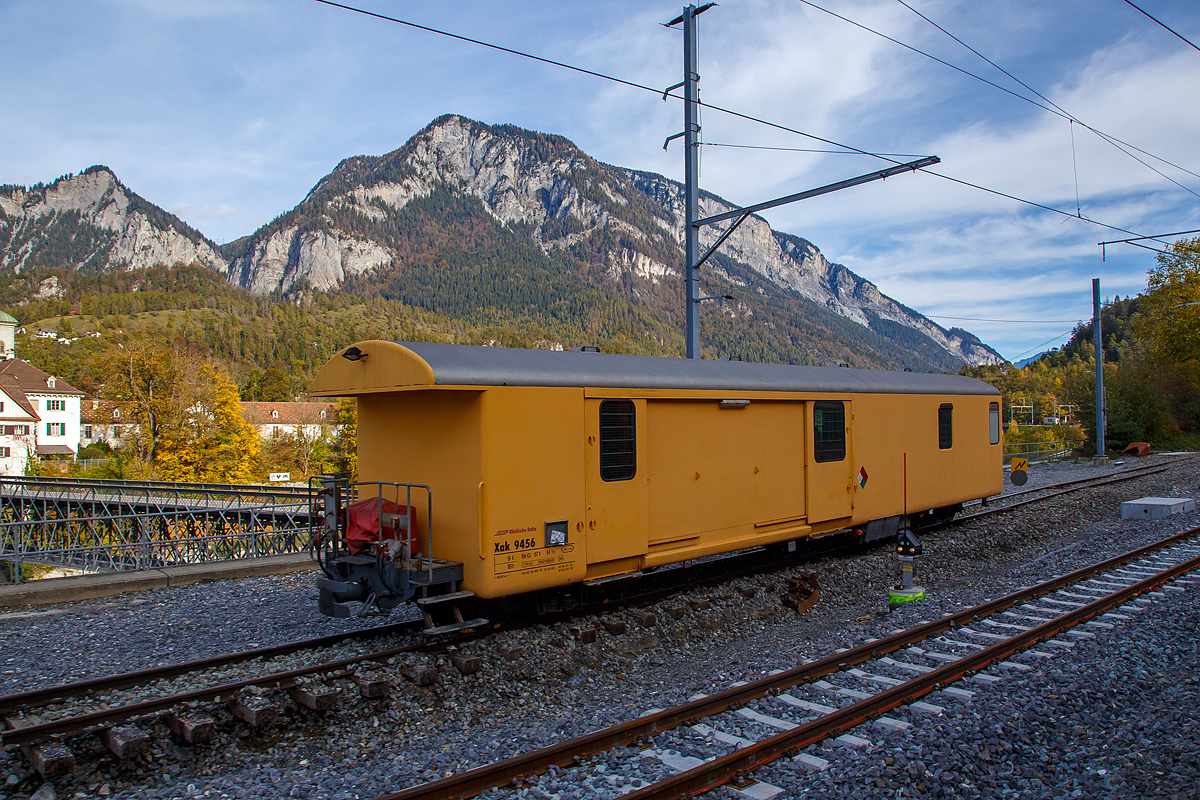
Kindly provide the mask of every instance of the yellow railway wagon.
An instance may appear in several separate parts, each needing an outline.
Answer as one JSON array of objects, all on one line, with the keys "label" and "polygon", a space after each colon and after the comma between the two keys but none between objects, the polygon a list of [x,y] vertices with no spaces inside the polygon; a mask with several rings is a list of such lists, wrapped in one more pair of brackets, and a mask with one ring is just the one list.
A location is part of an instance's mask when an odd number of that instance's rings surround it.
[{"label": "yellow railway wagon", "polygon": [[[901,520],[949,516],[966,501],[1000,494],[1002,487],[999,393],[985,382],[953,375],[749,363],[371,340],[358,343],[327,362],[313,382],[310,395],[358,397],[359,481],[425,485],[430,491],[427,520],[421,503],[412,519],[415,547],[462,572],[440,589],[423,584],[412,591],[495,598],[617,576],[698,557],[850,529],[872,539],[895,533]],[[343,567],[323,608],[369,591],[338,591],[362,576]]]}]

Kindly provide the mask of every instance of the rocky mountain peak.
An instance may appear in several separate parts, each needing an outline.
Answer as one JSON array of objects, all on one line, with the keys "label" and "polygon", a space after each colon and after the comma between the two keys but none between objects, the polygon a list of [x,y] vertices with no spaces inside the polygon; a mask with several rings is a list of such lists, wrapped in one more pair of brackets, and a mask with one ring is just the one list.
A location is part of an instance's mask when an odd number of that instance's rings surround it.
[{"label": "rocky mountain peak", "polygon": [[107,166],[96,165],[76,175],[66,175],[48,185],[0,187],[0,266],[15,272],[38,266],[97,270],[145,268],[157,264],[200,263],[222,271],[228,266],[213,243],[182,221],[127,189]]},{"label": "rocky mountain peak", "polygon": [[[319,182],[299,206],[250,238],[230,264],[229,279],[257,293],[335,288],[351,277],[405,268],[407,246],[393,224],[410,203],[442,189],[477,200],[486,214],[501,225],[524,227],[545,253],[565,252],[599,270],[600,279],[616,286],[645,281],[652,287],[679,281],[682,256],[683,186],[660,175],[615,167],[596,161],[565,138],[505,125],[488,125],[456,115],[446,115],[433,121],[397,150],[383,155],[347,158]],[[760,295],[769,290],[795,293],[848,320],[898,342],[910,334],[929,339],[953,359],[970,363],[1002,363],[1000,356],[974,338],[949,331],[886,296],[876,286],[842,266],[829,262],[811,241],[772,230],[765,220],[752,216],[731,236],[707,269],[721,279]],[[718,196],[702,192],[702,214],[717,214],[735,207]],[[718,232],[707,229],[702,233],[702,246],[713,242]]]}]

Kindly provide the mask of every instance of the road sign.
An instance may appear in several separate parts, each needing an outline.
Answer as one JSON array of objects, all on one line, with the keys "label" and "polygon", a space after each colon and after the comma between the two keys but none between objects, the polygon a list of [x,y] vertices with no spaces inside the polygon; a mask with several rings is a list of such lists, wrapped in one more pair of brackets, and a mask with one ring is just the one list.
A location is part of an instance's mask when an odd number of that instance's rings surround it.
[{"label": "road sign", "polygon": [[1028,476],[1028,458],[1013,458],[1010,480],[1014,485],[1023,486],[1027,482]]}]

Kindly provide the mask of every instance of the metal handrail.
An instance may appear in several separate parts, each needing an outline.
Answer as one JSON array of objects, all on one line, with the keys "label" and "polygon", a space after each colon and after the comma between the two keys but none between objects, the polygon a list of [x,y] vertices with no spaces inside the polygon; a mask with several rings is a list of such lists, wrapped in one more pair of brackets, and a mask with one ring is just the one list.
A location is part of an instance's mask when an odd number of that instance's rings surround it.
[{"label": "metal handrail", "polygon": [[1007,463],[1015,457],[1022,457],[1032,460],[1045,460],[1051,458],[1060,457],[1068,454],[1080,444],[1067,441],[1057,441],[1055,442],[1038,442],[1012,443],[1003,445],[1003,461]]},{"label": "metal handrail", "polygon": [[406,562],[412,564],[412,543],[415,536],[412,517],[413,513],[412,494],[414,489],[424,490],[427,498],[427,522],[426,526],[428,541],[428,583],[433,584],[433,540],[432,495],[430,487],[426,485],[394,482],[373,481],[352,483],[350,489],[355,490],[360,498],[367,494],[361,487],[376,486],[376,496],[379,502],[379,510],[378,519],[380,520],[376,550],[378,567],[382,568],[383,548],[383,487],[392,487],[395,491],[394,505],[399,505],[399,495],[401,487],[405,489],[406,527],[406,535],[401,539],[404,543]]},{"label": "metal handrail", "polygon": [[0,476],[0,486],[7,484],[77,486],[81,488],[97,488],[108,487],[126,489],[158,489],[166,491],[193,492],[204,492],[239,495],[278,495],[305,496],[308,492],[307,486],[284,486],[249,484],[229,484],[139,480],[64,477],[55,476]]},{"label": "metal handrail", "polygon": [[259,555],[302,552],[306,545],[301,536],[309,527],[309,506],[293,489],[169,482],[133,482],[25,477],[0,477],[0,560],[14,564],[14,579],[19,582],[21,563],[42,563],[89,568],[136,569],[173,563],[193,563]]}]

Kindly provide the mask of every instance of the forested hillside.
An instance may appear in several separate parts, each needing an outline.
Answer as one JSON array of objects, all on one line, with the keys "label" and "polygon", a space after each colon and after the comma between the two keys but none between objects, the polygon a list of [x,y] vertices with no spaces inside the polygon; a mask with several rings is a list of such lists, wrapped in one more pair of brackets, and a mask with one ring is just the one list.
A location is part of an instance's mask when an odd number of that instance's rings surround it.
[{"label": "forested hillside", "polygon": [[[1118,451],[1133,440],[1171,447],[1200,445],[1200,239],[1178,241],[1149,271],[1147,292],[1136,297],[1116,298],[1102,306],[1101,321],[1105,391],[1107,399],[1107,445]],[[1006,410],[1016,403],[1033,406],[1033,418],[1039,422],[1063,406],[1073,406],[1072,417],[1083,425],[1090,443],[1096,439],[1095,351],[1091,321],[1077,327],[1068,342],[1022,369],[1006,370],[990,366],[964,367],[961,373],[988,381],[1001,390]]]}]

